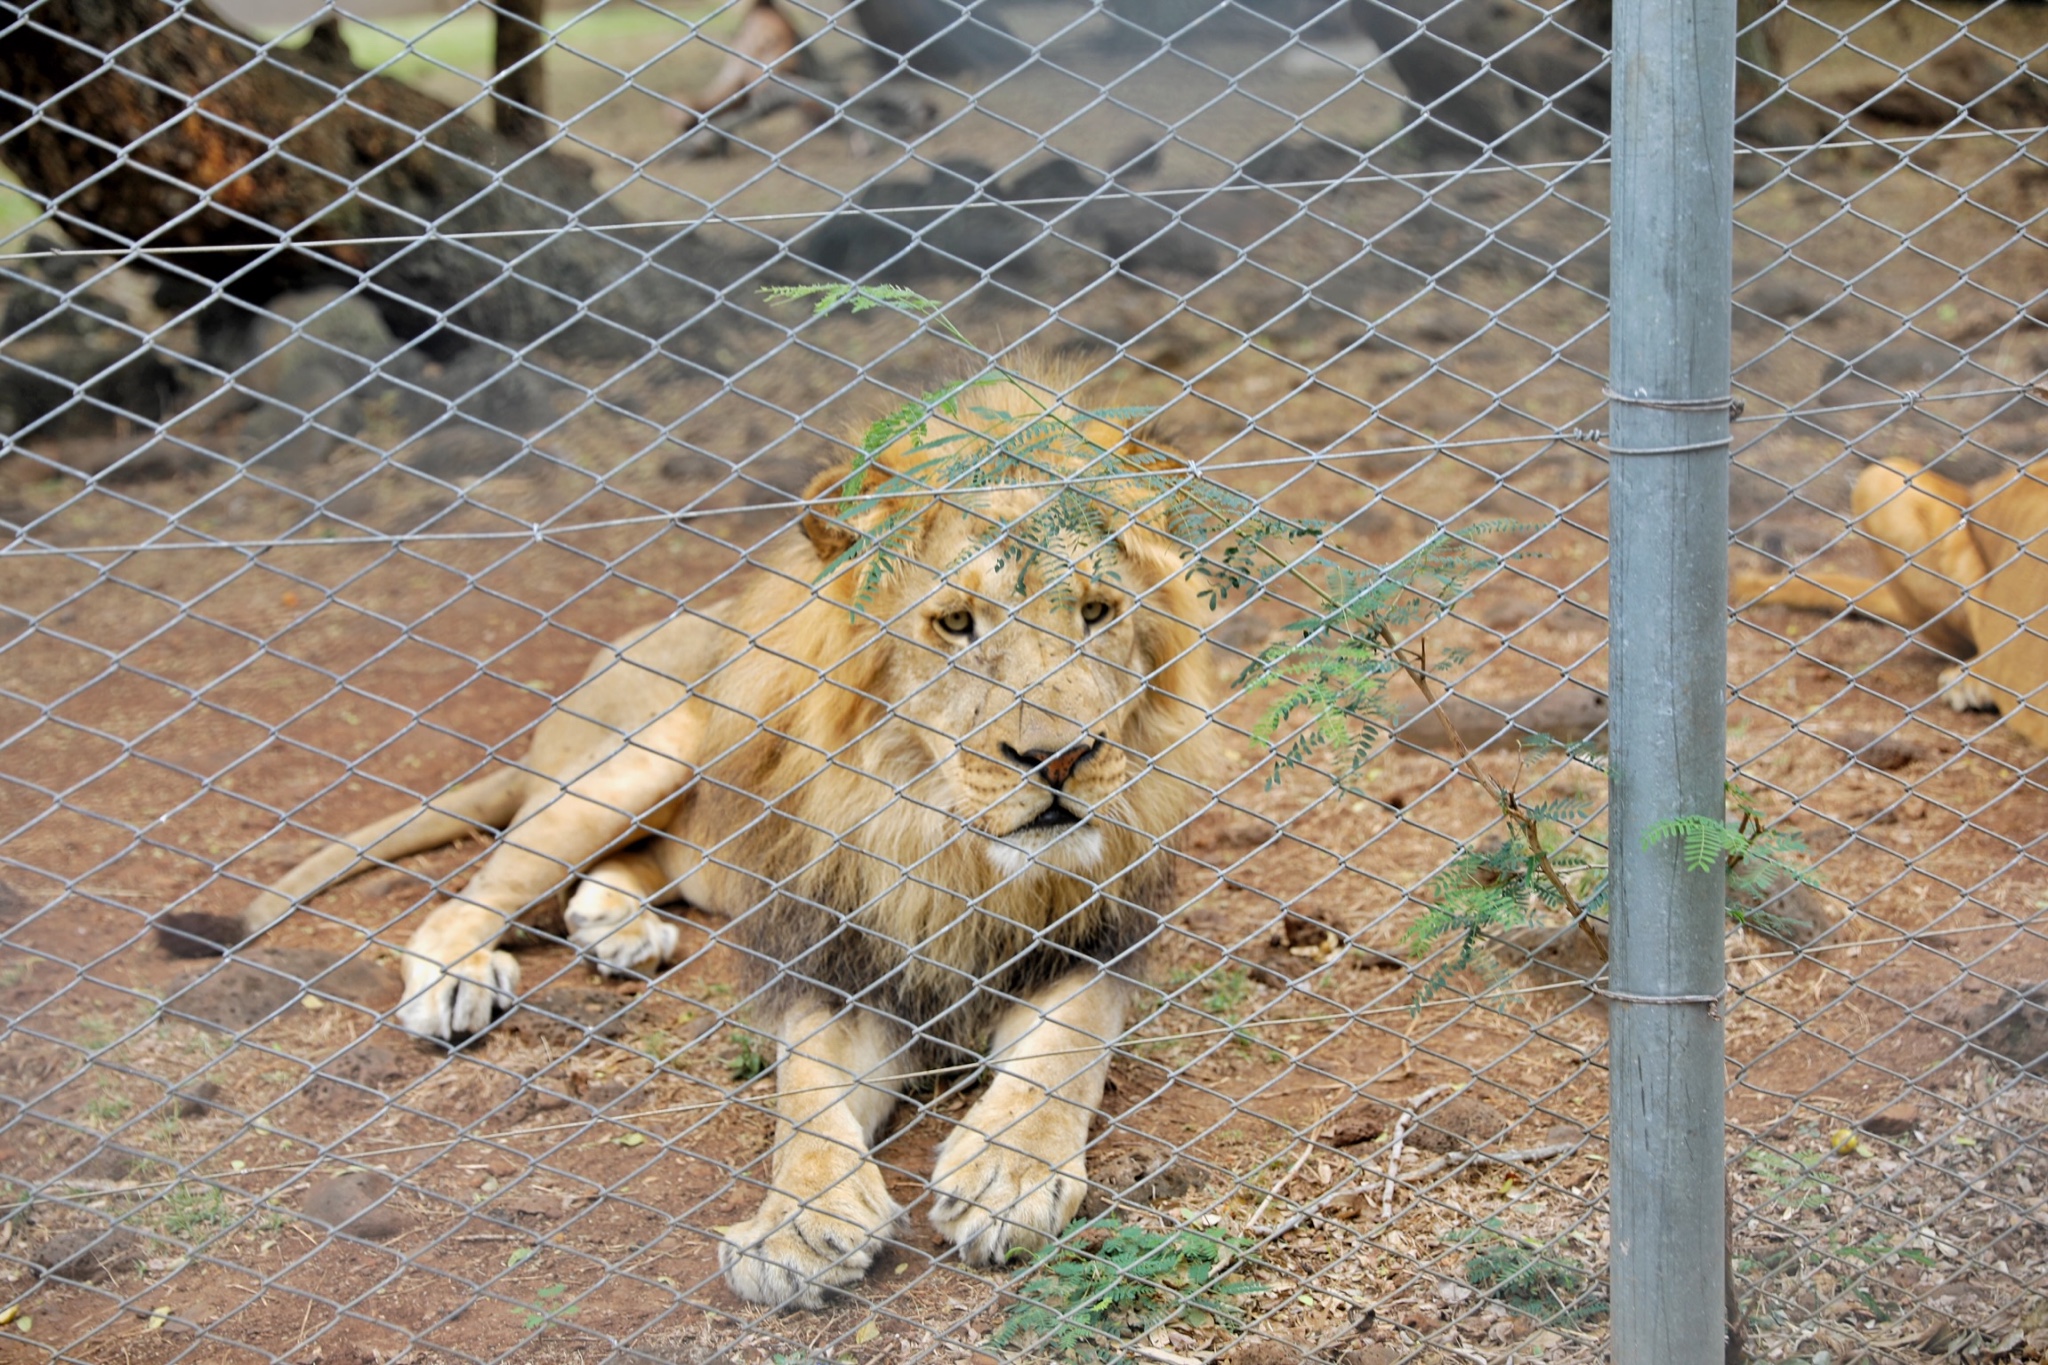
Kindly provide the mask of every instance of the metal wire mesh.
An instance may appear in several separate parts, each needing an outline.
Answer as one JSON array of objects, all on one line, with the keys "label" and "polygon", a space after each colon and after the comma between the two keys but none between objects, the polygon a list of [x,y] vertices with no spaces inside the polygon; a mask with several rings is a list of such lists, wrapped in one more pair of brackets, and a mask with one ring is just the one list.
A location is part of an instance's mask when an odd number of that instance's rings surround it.
[{"label": "metal wire mesh", "polygon": [[[1577,895],[1597,907],[1606,780],[1592,751],[1606,720],[1605,8],[1189,0],[523,9],[472,4],[426,15],[40,0],[4,11],[0,364],[0,1174],[0,1359],[80,1361],[775,1360],[1599,1360],[1607,1263],[1603,929],[1538,903],[1469,943],[1416,935],[1458,854],[1509,840],[1499,790],[1577,814],[1546,824]],[[1731,777],[1771,827],[1803,835],[1817,886],[1770,886],[1728,929],[1730,1321],[1758,1359],[2044,1358],[2048,1011],[2037,657],[2044,408],[2043,53],[2037,8],[1813,0],[1744,8],[1736,246]],[[791,975],[831,978],[855,939],[788,940],[796,877],[849,846],[886,869],[874,896],[945,889],[967,832],[892,851],[865,833],[934,800],[927,771],[871,791],[781,872],[755,866],[759,811],[678,835],[666,788],[601,790],[584,813],[614,832],[571,854],[521,827],[538,916],[513,927],[485,868],[501,842],[460,832],[312,895],[227,957],[193,957],[166,914],[234,914],[322,843],[426,800],[476,826],[515,819],[448,795],[494,772],[591,780],[612,750],[667,760],[682,694],[622,721],[577,687],[634,668],[610,643],[663,622],[785,664],[819,572],[793,523],[824,494],[869,517],[849,479],[876,418],[978,372],[992,355],[1169,450],[1244,503],[1199,532],[1168,526],[1188,564],[1218,556],[1262,516],[1323,524],[1312,546],[1360,583],[1449,530],[1502,551],[1426,630],[1427,697],[1396,669],[1364,759],[1275,775],[1273,699],[1231,681],[1324,614],[1295,538],[1209,612],[1172,595],[1185,576],[1094,575],[1121,609],[1201,627],[1200,649],[1127,659],[1108,702],[1054,702],[1000,650],[891,690],[817,669],[778,702],[717,659],[687,679],[745,734],[692,754],[700,805],[761,791],[733,774],[759,726],[812,774],[873,773],[865,742],[906,722],[1014,773],[963,820],[1076,781],[1087,754],[927,714],[966,674],[1095,736],[1141,682],[1205,713],[1224,752],[1184,814],[1125,823],[1176,877],[1146,952],[1101,951],[1126,1011],[1075,1016],[1026,969],[1073,917],[960,963],[944,926],[907,937],[892,983],[941,967],[978,980],[982,1013],[785,1009]],[[420,924],[442,903],[471,906],[517,970],[448,1009],[512,1006],[456,1049],[433,1043]],[[665,864],[593,919],[589,862],[690,842],[712,871],[783,879],[751,899]],[[756,1250],[776,1209],[829,1297],[788,1312],[720,1246]],[[816,315],[761,291],[839,280],[908,288],[942,302],[944,325],[888,307]],[[920,594],[837,612],[919,657],[949,614],[993,607]],[[1087,605],[1040,574],[995,604],[1025,642]],[[948,1178],[980,1125],[1016,1201]],[[877,687],[880,709],[833,731],[801,709],[833,689]],[[1115,735],[1126,790],[1192,745]],[[549,758],[536,730],[565,713],[603,732],[598,751]],[[494,78],[492,39],[540,16],[546,43]],[[1032,484],[1025,521],[1089,481],[1062,465]],[[995,880],[1022,889],[1064,856],[1032,842]],[[2017,624],[2001,655],[1965,594]],[[1930,468],[1952,485],[1865,474],[1886,460]],[[883,1234],[830,1220],[861,1192]],[[1017,1033],[1048,1012],[1073,1027],[1025,1048]],[[800,1112],[837,1086],[842,1130]],[[1960,516],[1991,563],[1952,560]],[[576,804],[535,785],[525,820]]]}]

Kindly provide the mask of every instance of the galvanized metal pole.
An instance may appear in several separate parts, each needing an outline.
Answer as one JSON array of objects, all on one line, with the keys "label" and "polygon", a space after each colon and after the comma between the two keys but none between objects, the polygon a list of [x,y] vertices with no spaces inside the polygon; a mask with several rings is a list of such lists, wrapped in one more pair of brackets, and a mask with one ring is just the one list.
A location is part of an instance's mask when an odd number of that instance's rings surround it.
[{"label": "galvanized metal pole", "polygon": [[1645,849],[1645,832],[1663,818],[1724,815],[1727,555],[1735,7],[1731,0],[1615,0],[1610,421],[1612,866],[1614,915],[1611,958],[1611,1359],[1618,1365],[1720,1365],[1724,1355],[1725,1214],[1723,981],[1724,875],[1686,870],[1677,839]]}]

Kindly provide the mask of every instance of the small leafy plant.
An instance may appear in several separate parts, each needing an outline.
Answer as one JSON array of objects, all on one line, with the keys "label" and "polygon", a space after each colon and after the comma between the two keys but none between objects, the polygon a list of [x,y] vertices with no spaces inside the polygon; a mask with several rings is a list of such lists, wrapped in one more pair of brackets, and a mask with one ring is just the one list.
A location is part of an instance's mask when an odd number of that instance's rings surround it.
[{"label": "small leafy plant", "polygon": [[767,1070],[770,1058],[762,1051],[757,1035],[744,1029],[735,1028],[728,1032],[728,1041],[735,1047],[735,1052],[725,1063],[727,1071],[735,1082],[746,1082],[752,1080]]},{"label": "small leafy plant", "polygon": [[1515,1311],[1546,1323],[1576,1325],[1608,1312],[1606,1300],[1587,1294],[1593,1275],[1576,1260],[1505,1231],[1497,1219],[1489,1219],[1474,1230],[1450,1234],[1450,1241],[1467,1243],[1474,1250],[1464,1269],[1468,1283]]},{"label": "small leafy plant", "polygon": [[1190,1229],[1155,1231],[1108,1217],[1073,1223],[1058,1241],[1040,1252],[1023,1272],[1016,1291],[1019,1301],[989,1339],[992,1344],[1077,1362],[1103,1362],[1127,1358],[1122,1343],[1177,1320],[1199,1327],[1237,1320],[1229,1299],[1262,1289],[1256,1281],[1224,1278],[1231,1264],[1249,1240]]},{"label": "small leafy plant", "polygon": [[521,1313],[523,1330],[531,1332],[575,1315],[580,1311],[580,1305],[560,1302],[569,1288],[563,1283],[555,1283],[536,1290],[536,1300],[530,1305],[514,1309]]}]

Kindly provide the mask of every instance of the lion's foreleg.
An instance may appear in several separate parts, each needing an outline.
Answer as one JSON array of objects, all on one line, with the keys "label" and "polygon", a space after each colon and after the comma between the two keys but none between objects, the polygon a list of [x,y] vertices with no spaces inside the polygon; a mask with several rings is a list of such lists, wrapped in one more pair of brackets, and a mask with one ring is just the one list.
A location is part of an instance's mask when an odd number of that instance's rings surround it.
[{"label": "lion's foreleg", "polygon": [[987,1090],[939,1150],[934,1173],[933,1226],[957,1244],[970,1264],[1002,1264],[1013,1250],[1035,1248],[1058,1234],[1076,1212],[1086,1188],[1085,1140],[1106,1081],[1110,1047],[1122,1033],[1126,1004],[1124,985],[1096,971],[1076,971],[1008,1010],[1000,1022],[990,1062],[993,1078]]},{"label": "lion's foreleg", "polygon": [[636,831],[642,817],[670,799],[688,777],[687,767],[637,746],[617,753],[564,789],[552,786],[530,797],[502,839],[461,895],[437,906],[407,944],[403,968],[405,998],[397,1014],[401,1025],[415,1032],[443,1039],[478,1031],[488,1024],[494,1010],[509,1007],[517,987],[517,965],[509,954],[493,948],[503,931],[530,907],[558,890],[566,880]]},{"label": "lion's foreleg", "polygon": [[764,1304],[819,1307],[827,1289],[860,1280],[871,1264],[880,1241],[892,1233],[901,1213],[870,1154],[872,1142],[898,1100],[905,1061],[906,1031],[869,1012],[815,1007],[790,1013],[782,1023],[777,1062],[778,1114],[772,1158],[772,1185],[755,1217],[725,1230],[721,1261],[731,1287],[744,1299]]}]

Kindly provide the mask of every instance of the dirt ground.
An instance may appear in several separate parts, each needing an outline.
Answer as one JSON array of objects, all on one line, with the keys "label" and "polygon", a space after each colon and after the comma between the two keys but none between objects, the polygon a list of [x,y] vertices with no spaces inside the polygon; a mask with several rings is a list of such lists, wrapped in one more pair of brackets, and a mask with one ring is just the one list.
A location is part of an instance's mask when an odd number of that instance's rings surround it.
[{"label": "dirt ground", "polygon": [[[859,1291],[822,1313],[764,1314],[718,1279],[715,1229],[750,1214],[764,1180],[771,1123],[740,971],[715,915],[685,909],[682,962],[650,983],[604,983],[545,930],[520,947],[523,1005],[458,1053],[429,1048],[380,1022],[397,1001],[394,946],[487,849],[475,840],[339,886],[227,964],[176,960],[147,931],[164,909],[231,910],[313,845],[512,755],[601,641],[662,618],[737,571],[848,431],[961,367],[957,348],[885,312],[810,321],[764,308],[722,377],[657,356],[626,368],[543,356],[570,391],[522,458],[472,481],[435,478],[362,447],[288,475],[220,458],[90,476],[147,437],[131,431],[29,435],[0,460],[0,516],[26,531],[0,566],[0,1198],[0,1362],[894,1361],[1057,1357],[1002,1333],[1031,1277],[973,1272],[942,1254],[918,1202],[937,1142],[977,1091],[971,1069],[934,1074],[879,1153],[911,1222]],[[1506,558],[1429,635],[1473,743],[1498,730],[1480,705],[1572,739],[1598,730],[1605,663],[1605,166],[1478,170],[1331,159],[1399,128],[1400,101],[1303,52],[1281,61],[1225,28],[1166,58],[1074,46],[1073,89],[992,87],[975,112],[950,102],[920,156],[1028,163],[1041,138],[1085,161],[1172,129],[1147,187],[1188,189],[1185,223],[1235,254],[1200,274],[1157,260],[1119,272],[1055,253],[974,287],[944,275],[916,280],[984,350],[1035,353],[1098,378],[1103,403],[1158,407],[1162,437],[1276,513],[1327,522],[1330,551],[1384,565],[1445,527],[1511,519]],[[1145,1014],[1118,1055],[1091,1159],[1101,1209],[1132,1226],[1237,1238],[1231,1315],[1173,1317],[1128,1344],[1147,1361],[1598,1361],[1604,1340],[1606,1024],[1577,938],[1523,935],[1421,999],[1434,959],[1408,941],[1430,880],[1457,849],[1501,837],[1492,805],[1425,718],[1376,753],[1351,795],[1308,773],[1272,785],[1252,697],[1225,710],[1238,765],[1187,839],[1179,911],[1149,961]],[[1732,619],[1729,748],[1736,782],[1808,847],[1817,881],[1779,938],[1730,929],[1728,1148],[1739,1315],[1759,1360],[2048,1359],[2048,1079],[1966,1044],[2048,974],[2048,798],[2037,753],[1938,698],[1942,658],[1883,625],[1757,608]],[[1737,213],[1735,565],[1858,558],[1842,517],[1860,464],[1901,453],[1969,479],[2048,450],[2041,132],[1931,138],[1911,107],[1858,100],[1870,63],[1935,50],[1963,17],[1996,49],[2035,52],[2025,10],[1934,5],[1905,19],[1827,0],[1780,33],[1802,96],[1861,112],[1835,146],[1744,160]],[[552,95],[596,169],[645,218],[717,210],[783,240],[897,157],[776,114],[720,159],[660,155],[667,125],[614,71],[670,93],[704,78],[712,58],[674,37],[569,28]],[[1496,745],[1472,762],[1528,794],[1601,798],[1597,770]],[[1216,668],[1231,678],[1305,606],[1283,582],[1218,628]],[[1269,182],[1351,174],[1350,184],[1284,193],[1232,181],[1235,166],[1283,139]],[[1073,6],[1006,10],[1034,36],[1079,22]],[[229,442],[239,419],[198,412],[181,439]],[[469,78],[422,63],[406,74],[455,99]],[[1817,60],[1843,33],[1872,58]]]}]

